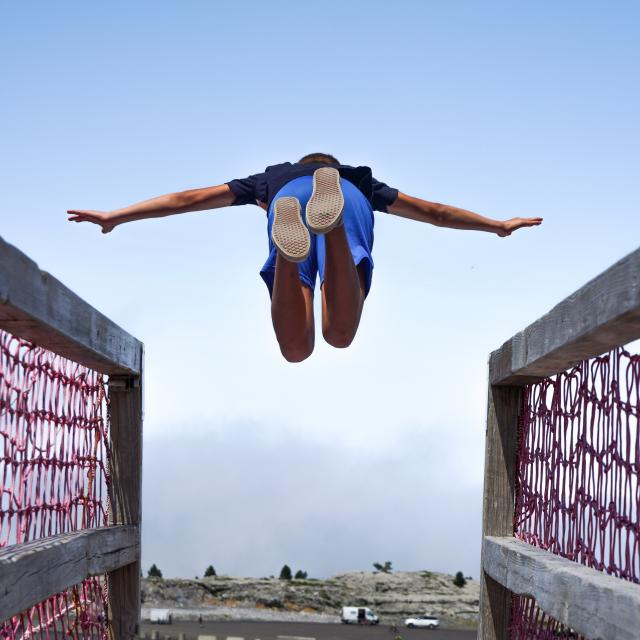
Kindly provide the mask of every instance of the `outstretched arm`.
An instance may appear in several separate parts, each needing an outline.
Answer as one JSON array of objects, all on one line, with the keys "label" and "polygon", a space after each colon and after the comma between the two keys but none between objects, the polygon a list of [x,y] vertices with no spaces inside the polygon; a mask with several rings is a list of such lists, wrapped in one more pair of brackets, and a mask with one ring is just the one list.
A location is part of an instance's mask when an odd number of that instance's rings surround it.
[{"label": "outstretched arm", "polygon": [[163,217],[176,214],[224,207],[232,205],[235,200],[235,196],[227,184],[172,193],[146,200],[121,209],[110,211],[80,210],[68,210],[69,221],[78,222],[85,221],[100,225],[103,233],[109,233],[116,226],[123,223],[150,218]]},{"label": "outstretched arm", "polygon": [[503,221],[488,218],[472,212],[452,206],[427,201],[399,192],[396,201],[388,207],[388,211],[393,214],[410,219],[429,223],[437,226],[469,230],[477,230],[495,233],[501,237],[508,236],[514,231],[520,228],[540,225],[543,219],[538,217],[534,218],[514,218]]}]

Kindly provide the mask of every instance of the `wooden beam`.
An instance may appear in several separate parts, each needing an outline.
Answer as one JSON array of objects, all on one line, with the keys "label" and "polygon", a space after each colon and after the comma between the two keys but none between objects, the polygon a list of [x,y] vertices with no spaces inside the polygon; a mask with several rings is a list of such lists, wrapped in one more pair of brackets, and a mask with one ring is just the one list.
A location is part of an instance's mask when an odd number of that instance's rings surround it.
[{"label": "wooden beam", "polygon": [[[118,524],[129,524],[139,526],[141,521],[142,453],[142,377],[109,377],[109,402],[111,445],[111,472],[110,495],[112,522]],[[138,557],[137,561],[109,574],[110,628],[114,640],[130,640],[137,637],[140,619],[140,577],[141,565]],[[140,353],[141,363],[143,358]]]},{"label": "wooden beam", "polygon": [[139,374],[141,369],[140,353],[141,347],[140,342],[92,307],[51,275],[39,269],[38,265],[17,249],[0,238],[0,328],[101,372],[109,374]]},{"label": "wooden beam", "polygon": [[[521,394],[521,389],[516,387],[499,387],[490,385],[489,390],[485,452],[485,465],[483,507],[483,536],[492,535],[504,536],[513,534],[513,523],[515,503],[515,480],[516,470],[517,428]],[[480,612],[478,638],[482,640],[506,640],[508,636],[508,628],[511,610],[511,594],[501,584],[495,583],[481,571]]]},{"label": "wooden beam", "polygon": [[140,538],[138,528],[134,526],[111,526],[94,529],[87,529],[36,540],[23,544],[9,546],[0,550],[0,621],[4,621],[53,595],[82,582],[87,577],[106,573],[134,562],[139,555]]},{"label": "wooden beam", "polygon": [[615,264],[560,303],[544,316],[513,337],[490,355],[491,384],[524,385],[563,371],[581,361],[596,356],[640,337],[640,248]]},{"label": "wooden beam", "polygon": [[489,575],[512,592],[533,597],[544,612],[592,640],[637,640],[640,633],[640,585],[614,577],[532,546],[512,537],[486,537],[483,544],[483,569]]}]

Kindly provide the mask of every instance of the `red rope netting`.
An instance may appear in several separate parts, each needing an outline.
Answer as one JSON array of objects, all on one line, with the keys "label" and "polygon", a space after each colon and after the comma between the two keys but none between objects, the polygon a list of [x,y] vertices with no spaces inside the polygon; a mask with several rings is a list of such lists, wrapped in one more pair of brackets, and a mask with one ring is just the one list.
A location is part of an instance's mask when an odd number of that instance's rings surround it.
[{"label": "red rope netting", "polygon": [[[108,500],[107,495],[109,444],[104,377],[99,373],[0,330],[0,548],[66,532],[106,525],[108,520]],[[0,636],[3,640],[67,638],[107,638],[105,577],[96,576],[0,624]]]},{"label": "red rope netting", "polygon": [[[563,373],[525,387],[520,420],[514,534],[525,542],[625,580],[640,583],[640,355],[633,355],[624,348],[618,348],[603,356],[586,361]],[[515,640],[578,637],[544,614],[529,597],[513,596],[511,636]]]}]

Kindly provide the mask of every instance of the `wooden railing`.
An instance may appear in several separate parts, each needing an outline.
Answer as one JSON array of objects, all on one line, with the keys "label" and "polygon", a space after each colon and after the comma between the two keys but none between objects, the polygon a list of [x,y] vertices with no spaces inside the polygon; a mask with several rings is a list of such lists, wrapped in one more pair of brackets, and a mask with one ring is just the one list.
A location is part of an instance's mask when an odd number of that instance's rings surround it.
[{"label": "wooden railing", "polygon": [[0,328],[108,376],[110,416],[110,526],[67,533],[7,547],[0,552],[0,622],[94,575],[108,573],[111,634],[118,640],[135,638],[138,630],[140,606],[140,559],[143,345],[49,274],[40,270],[36,264],[16,248],[0,239]]},{"label": "wooden railing", "polygon": [[640,338],[640,248],[621,260],[556,306],[547,314],[510,339],[490,355],[483,508],[483,527],[479,639],[484,640],[507,640],[509,632],[512,593],[533,596],[544,612],[589,638],[630,639],[640,637],[640,585],[619,579],[529,545],[513,537],[515,497],[517,426],[522,389],[525,385],[559,373],[578,363]]}]

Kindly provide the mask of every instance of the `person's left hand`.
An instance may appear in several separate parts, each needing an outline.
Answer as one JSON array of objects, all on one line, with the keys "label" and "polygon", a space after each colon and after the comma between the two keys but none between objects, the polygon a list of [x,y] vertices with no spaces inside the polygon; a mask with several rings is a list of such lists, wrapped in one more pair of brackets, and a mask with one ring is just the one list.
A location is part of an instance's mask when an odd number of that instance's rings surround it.
[{"label": "person's left hand", "polygon": [[68,221],[73,222],[90,222],[100,226],[103,234],[111,232],[117,223],[113,221],[110,212],[106,212],[93,210],[68,210],[67,213],[69,216]]},{"label": "person's left hand", "polygon": [[525,227],[539,226],[544,219],[539,217],[533,218],[521,218],[513,218],[502,222],[500,230],[496,233],[501,237],[505,237],[511,235],[512,232]]}]

